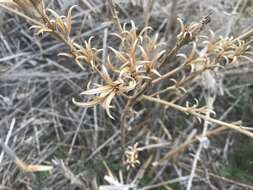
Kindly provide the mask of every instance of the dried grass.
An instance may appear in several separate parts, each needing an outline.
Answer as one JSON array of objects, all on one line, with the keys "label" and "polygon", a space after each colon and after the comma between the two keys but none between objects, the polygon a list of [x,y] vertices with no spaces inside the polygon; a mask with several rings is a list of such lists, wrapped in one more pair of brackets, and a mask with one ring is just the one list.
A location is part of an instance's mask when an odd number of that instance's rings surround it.
[{"label": "dried grass", "polygon": [[[6,155],[1,160],[0,170],[3,188],[16,189],[97,189],[105,190],[120,189],[173,189],[170,184],[177,183],[181,189],[227,189],[233,187],[253,189],[251,185],[217,175],[217,164],[214,157],[218,158],[219,170],[227,160],[222,155],[228,155],[227,143],[242,135],[253,137],[252,129],[239,120],[243,119],[234,107],[239,106],[242,96],[246,96],[252,83],[250,79],[252,68],[252,25],[243,13],[249,1],[227,1],[223,6],[221,1],[170,1],[123,1],[119,3],[113,0],[103,1],[76,1],[80,6],[58,0],[45,2],[41,0],[11,1],[1,0],[0,7],[4,10],[0,33],[0,74],[0,79],[1,145]],[[241,144],[235,142],[230,149]],[[226,12],[232,11],[233,16],[228,16]],[[9,123],[15,118],[15,125]],[[195,153],[193,158],[189,152]],[[244,77],[239,73],[243,71]]]}]

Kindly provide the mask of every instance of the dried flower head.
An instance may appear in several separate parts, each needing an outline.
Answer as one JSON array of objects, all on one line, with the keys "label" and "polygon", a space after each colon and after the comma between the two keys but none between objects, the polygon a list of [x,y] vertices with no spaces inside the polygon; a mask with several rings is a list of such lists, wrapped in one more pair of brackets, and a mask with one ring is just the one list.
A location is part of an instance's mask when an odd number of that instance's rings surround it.
[{"label": "dried flower head", "polygon": [[92,46],[91,42],[93,38],[94,37],[90,37],[88,41],[85,40],[85,45],[84,47],[77,44],[72,41],[69,42],[74,45],[72,45],[69,53],[60,53],[59,55],[65,56],[73,59],[82,70],[85,70],[85,68],[83,65],[83,63],[85,63],[91,66],[92,69],[95,69],[96,65],[96,61],[98,60],[97,54],[102,50],[100,48],[100,50],[93,47]]},{"label": "dried flower head", "polygon": [[82,70],[85,70],[85,66],[84,68],[83,63],[84,62],[92,66],[93,70],[94,69],[97,59],[98,61],[97,54],[101,51],[91,46],[91,41],[94,37],[90,37],[88,41],[85,40],[85,46],[80,45],[74,42],[75,41],[71,38],[72,20],[72,12],[75,7],[76,6],[72,6],[69,10],[67,16],[61,16],[57,14],[54,10],[48,9],[52,16],[44,15],[43,16],[43,21],[44,22],[39,25],[35,25],[30,28],[32,28],[37,30],[36,34],[38,35],[47,32],[52,34],[59,39],[69,46],[69,52],[67,53],[60,53],[59,55],[65,56],[73,59]]},{"label": "dried flower head", "polygon": [[210,57],[214,58],[212,62],[215,64],[223,62],[224,63],[225,61],[225,64],[221,64],[224,65],[234,63],[240,58],[244,58],[249,60],[252,62],[251,58],[249,56],[253,54],[250,52],[250,48],[251,48],[249,44],[252,42],[251,40],[247,41],[238,39],[231,37],[221,37],[217,40],[214,39],[214,34],[215,33],[211,32],[212,40],[203,42],[207,44],[207,50],[206,54]]},{"label": "dried flower head", "polygon": [[70,34],[72,26],[72,12],[75,6],[73,6],[69,9],[67,17],[58,15],[54,10],[50,9],[47,10],[53,15],[53,18],[51,20],[48,15],[44,14],[42,14],[43,20],[43,25],[36,26],[36,25],[31,28],[39,29],[38,30],[36,34],[42,34],[45,32],[58,32],[62,34],[64,38],[68,41],[70,41]]},{"label": "dried flower head", "polygon": [[134,168],[138,165],[140,165],[138,150],[138,143],[135,143],[134,146],[129,146],[125,152],[126,159],[125,163],[127,166],[127,170],[131,169],[129,168]]},{"label": "dried flower head", "polygon": [[[154,38],[149,36],[146,32],[152,28],[147,26],[138,33],[135,25],[133,21],[131,21],[131,28],[127,31],[126,23],[123,27],[123,32],[120,34],[114,34],[121,39],[121,50],[119,51],[113,48],[110,49],[114,52],[116,57],[121,63],[119,70],[115,69],[116,73],[120,70],[121,73],[130,73],[132,77],[136,78],[149,78],[149,73],[153,73],[159,75],[158,71],[156,69],[158,60],[166,51],[160,48],[163,44],[158,42],[158,34]],[[111,64],[111,62],[108,63]],[[114,68],[116,67],[111,67]]]},{"label": "dried flower head", "polygon": [[112,108],[111,103],[112,99],[117,95],[122,95],[136,88],[136,83],[134,79],[130,78],[123,78],[123,77],[116,79],[118,80],[113,80],[110,76],[105,66],[102,65],[102,72],[100,72],[100,74],[103,79],[106,85],[102,85],[96,84],[97,88],[93,89],[87,90],[81,93],[81,95],[91,95],[93,96],[91,101],[87,102],[77,102],[74,98],[73,101],[74,103],[79,106],[84,107],[92,107],[98,104],[100,104],[105,108],[107,113],[110,118],[114,119],[110,112],[110,108]]},{"label": "dried flower head", "polygon": [[179,18],[177,19],[180,24],[181,28],[181,30],[179,34],[177,36],[177,42],[178,46],[181,46],[190,42],[197,39],[198,36],[203,29],[205,25],[206,25],[211,21],[210,16],[211,15],[206,15],[208,16],[204,16],[199,22],[193,22],[186,26],[185,25],[183,21]]}]

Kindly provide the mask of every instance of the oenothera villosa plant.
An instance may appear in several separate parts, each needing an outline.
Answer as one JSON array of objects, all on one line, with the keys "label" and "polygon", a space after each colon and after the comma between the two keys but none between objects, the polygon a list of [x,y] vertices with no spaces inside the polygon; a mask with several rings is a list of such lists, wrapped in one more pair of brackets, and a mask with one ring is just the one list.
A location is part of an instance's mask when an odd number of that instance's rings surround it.
[{"label": "oenothera villosa plant", "polygon": [[[241,59],[251,60],[251,54],[252,31],[235,38],[231,37],[222,37],[216,38],[213,32],[202,37],[203,28],[211,21],[210,15],[203,17],[200,21],[191,23],[187,25],[179,17],[178,20],[180,31],[176,37],[176,44],[172,49],[168,49],[165,43],[161,43],[158,34],[151,35],[152,27],[146,26],[140,31],[133,21],[129,23],[121,24],[116,11],[114,2],[110,0],[108,2],[117,31],[118,32],[111,34],[120,40],[119,47],[111,47],[104,62],[102,56],[103,49],[98,49],[92,46],[92,42],[93,36],[86,40],[83,45],[78,43],[71,37],[72,23],[72,13],[74,6],[70,8],[67,16],[61,16],[51,9],[46,9],[43,0],[3,0],[0,5],[4,8],[28,19],[34,25],[30,28],[35,30],[35,34],[40,35],[47,33],[65,44],[68,48],[68,52],[64,52],[59,55],[68,57],[74,60],[81,70],[86,70],[96,73],[101,79],[101,84],[91,82],[81,94],[86,97],[90,101],[78,101],[73,97],[73,103],[78,106],[85,107],[91,107],[100,105],[105,109],[108,116],[114,120],[114,114],[112,114],[114,99],[120,97],[125,98],[125,109],[120,118],[121,122],[122,143],[123,149],[125,146],[125,132],[127,115],[133,110],[136,103],[142,101],[150,101],[173,108],[186,114],[192,115],[199,119],[230,128],[253,138],[253,134],[243,127],[223,122],[205,115],[211,108],[199,106],[198,102],[191,106],[187,104],[184,106],[177,104],[175,99],[161,99],[160,97],[165,94],[179,93],[179,98],[188,92],[188,87],[207,74],[212,74],[223,68],[236,62]],[[174,67],[166,67],[172,60],[177,58],[181,63]],[[180,49],[187,44],[193,47],[186,53],[180,53]],[[133,166],[139,162],[131,158],[132,162],[128,160],[128,165]]]}]

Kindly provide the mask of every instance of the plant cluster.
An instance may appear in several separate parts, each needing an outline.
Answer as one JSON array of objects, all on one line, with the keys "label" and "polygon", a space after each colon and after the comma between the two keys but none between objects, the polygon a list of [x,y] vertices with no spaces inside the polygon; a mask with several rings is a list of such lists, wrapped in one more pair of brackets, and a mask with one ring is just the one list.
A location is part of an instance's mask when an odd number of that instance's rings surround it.
[{"label": "plant cluster", "polygon": [[[187,105],[182,105],[179,100],[188,93],[191,86],[201,80],[204,82],[202,87],[207,89],[212,95],[217,93],[214,78],[215,73],[243,59],[251,61],[252,51],[251,47],[252,39],[252,32],[238,37],[216,37],[212,31],[206,34],[205,29],[211,20],[211,15],[205,16],[198,21],[187,24],[180,18],[177,19],[180,27],[180,31],[176,37],[176,42],[174,47],[170,49],[149,26],[138,28],[133,21],[122,24],[118,16],[114,0],[109,0],[108,2],[117,32],[112,33],[113,38],[119,41],[119,47],[110,47],[108,52],[103,48],[100,49],[93,46],[91,37],[82,44],[78,44],[71,36],[72,32],[72,12],[76,6],[70,8],[67,16],[60,16],[54,10],[45,8],[43,0],[5,0],[0,5],[7,10],[12,11],[28,19],[33,24],[31,28],[36,31],[35,34],[40,35],[47,33],[66,45],[69,51],[59,55],[73,59],[82,71],[86,70],[100,77],[102,83],[97,83],[89,82],[86,89],[81,93],[83,100],[77,100],[77,98],[73,98],[73,103],[78,106],[85,107],[90,107],[101,105],[105,110],[109,118],[117,120],[119,114],[115,108],[114,104],[114,100],[118,98],[123,100],[125,109],[120,118],[121,132],[121,139],[124,161],[128,168],[134,168],[141,164],[138,158],[138,148],[136,143],[133,147],[126,148],[127,140],[127,118],[134,112],[136,103],[147,101],[166,106],[182,112],[187,115],[191,115],[202,121],[210,123],[237,131],[252,138],[253,134],[245,127],[224,122],[211,117],[209,113],[215,113],[209,106],[201,105],[197,101],[192,105],[188,102],[183,102]],[[152,164],[156,165],[160,164],[169,157],[166,155]],[[178,64],[170,66],[171,62],[176,60]],[[184,149],[184,146],[178,149]]]}]

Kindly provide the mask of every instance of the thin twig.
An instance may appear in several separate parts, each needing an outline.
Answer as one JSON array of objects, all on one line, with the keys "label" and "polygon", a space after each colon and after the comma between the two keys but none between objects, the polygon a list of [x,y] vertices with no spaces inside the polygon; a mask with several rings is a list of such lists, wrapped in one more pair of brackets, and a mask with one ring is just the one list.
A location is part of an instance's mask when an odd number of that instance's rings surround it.
[{"label": "thin twig", "polygon": [[204,120],[206,120],[212,123],[224,126],[231,129],[235,130],[251,138],[253,138],[253,133],[246,130],[241,126],[236,126],[238,125],[231,124],[221,121],[218,120],[213,118],[207,117],[206,116],[196,112],[195,111],[185,107],[178,105],[175,104],[158,98],[156,98],[144,95],[142,97],[147,100],[158,103],[168,106],[187,114],[190,114],[198,118],[200,118]]},{"label": "thin twig", "polygon": [[112,18],[114,22],[117,27],[119,33],[121,34],[123,30],[119,19],[118,17],[118,13],[116,5],[114,1],[115,0],[108,0],[109,5],[112,16]]}]

